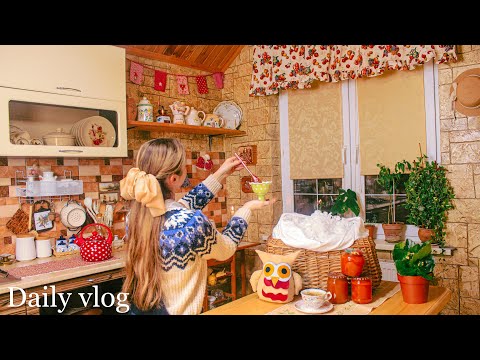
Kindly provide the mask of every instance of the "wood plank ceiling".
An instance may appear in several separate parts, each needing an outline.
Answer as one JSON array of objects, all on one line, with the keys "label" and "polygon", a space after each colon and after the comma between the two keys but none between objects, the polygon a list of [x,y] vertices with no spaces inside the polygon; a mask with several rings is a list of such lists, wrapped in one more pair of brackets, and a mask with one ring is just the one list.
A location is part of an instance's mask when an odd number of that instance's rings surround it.
[{"label": "wood plank ceiling", "polygon": [[244,45],[118,45],[126,49],[126,53],[146,58],[156,60],[209,72],[224,72],[239,54]]}]

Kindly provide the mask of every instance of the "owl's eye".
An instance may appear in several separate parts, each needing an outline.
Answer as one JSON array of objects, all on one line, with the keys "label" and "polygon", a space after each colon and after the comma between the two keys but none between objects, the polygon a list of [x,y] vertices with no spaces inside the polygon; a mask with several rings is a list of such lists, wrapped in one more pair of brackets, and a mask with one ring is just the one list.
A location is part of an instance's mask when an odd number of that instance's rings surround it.
[{"label": "owl's eye", "polygon": [[291,274],[291,270],[289,266],[287,265],[280,265],[278,268],[278,274],[281,279],[284,279],[289,278]]},{"label": "owl's eye", "polygon": [[266,277],[270,277],[273,273],[275,269],[274,265],[271,263],[266,263],[264,266],[264,274]]}]

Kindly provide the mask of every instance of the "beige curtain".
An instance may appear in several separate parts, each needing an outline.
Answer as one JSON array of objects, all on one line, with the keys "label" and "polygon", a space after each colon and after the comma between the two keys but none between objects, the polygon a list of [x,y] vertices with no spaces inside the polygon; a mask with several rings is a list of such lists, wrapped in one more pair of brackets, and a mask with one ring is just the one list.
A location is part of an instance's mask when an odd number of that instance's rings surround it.
[{"label": "beige curtain", "polygon": [[342,152],[343,144],[342,105],[341,83],[323,83],[318,81],[313,84],[311,89],[307,91],[288,91],[289,142],[290,146],[290,179],[342,178],[343,174]]},{"label": "beige curtain", "polygon": [[387,71],[383,76],[357,79],[358,110],[360,134],[360,151],[361,175],[378,175],[379,169],[376,164],[381,163],[392,168],[396,162],[403,160],[414,161],[419,155],[419,142],[424,153],[426,148],[425,105],[423,67],[410,71]]}]

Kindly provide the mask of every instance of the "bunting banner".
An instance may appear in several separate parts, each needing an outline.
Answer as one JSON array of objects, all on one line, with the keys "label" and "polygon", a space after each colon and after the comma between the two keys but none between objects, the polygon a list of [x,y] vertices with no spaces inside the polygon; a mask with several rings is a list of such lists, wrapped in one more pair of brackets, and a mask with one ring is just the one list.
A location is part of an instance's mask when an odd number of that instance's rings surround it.
[{"label": "bunting banner", "polygon": [[178,88],[178,94],[182,94],[187,95],[189,94],[188,81],[187,77],[182,75],[178,75],[176,76]]},{"label": "bunting banner", "polygon": [[219,89],[223,89],[224,85],[224,73],[222,72],[217,72],[212,75],[215,83],[216,88]]},{"label": "bunting banner", "polygon": [[207,85],[206,78],[205,76],[196,76],[197,89],[199,94],[206,94],[208,93],[208,89]]},{"label": "bunting banner", "polygon": [[143,66],[140,64],[133,62],[131,62],[130,71],[130,80],[134,83],[140,85],[143,81]]},{"label": "bunting banner", "polygon": [[166,88],[167,78],[167,73],[162,71],[156,70],[155,69],[154,85],[154,89],[160,91],[165,92]]}]

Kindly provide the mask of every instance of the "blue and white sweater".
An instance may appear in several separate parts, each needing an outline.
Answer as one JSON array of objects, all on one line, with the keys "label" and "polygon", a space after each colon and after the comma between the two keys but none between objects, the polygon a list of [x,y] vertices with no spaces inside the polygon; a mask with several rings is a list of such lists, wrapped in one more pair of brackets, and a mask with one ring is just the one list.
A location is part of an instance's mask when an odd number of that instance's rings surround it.
[{"label": "blue and white sweater", "polygon": [[160,234],[160,249],[163,262],[161,271],[162,289],[162,299],[169,314],[200,314],[206,289],[207,269],[207,259],[225,260],[234,255],[236,248],[246,231],[251,213],[250,209],[240,208],[232,217],[223,231],[219,232],[214,225],[201,211],[215,196],[222,186],[211,174],[208,178],[194,188],[190,192],[177,202],[170,200],[165,201],[167,209],[164,226]]}]

